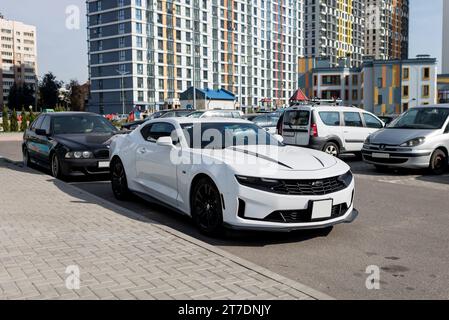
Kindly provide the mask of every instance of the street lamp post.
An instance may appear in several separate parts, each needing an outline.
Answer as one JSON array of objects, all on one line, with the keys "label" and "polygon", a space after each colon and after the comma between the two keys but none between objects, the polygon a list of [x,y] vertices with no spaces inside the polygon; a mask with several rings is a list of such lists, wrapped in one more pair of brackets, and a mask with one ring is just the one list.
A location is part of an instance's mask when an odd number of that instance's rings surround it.
[{"label": "street lamp post", "polygon": [[125,98],[124,81],[124,76],[130,73],[130,72],[120,70],[116,70],[119,75],[120,73],[121,77],[121,91],[122,109],[122,114],[125,114]]}]

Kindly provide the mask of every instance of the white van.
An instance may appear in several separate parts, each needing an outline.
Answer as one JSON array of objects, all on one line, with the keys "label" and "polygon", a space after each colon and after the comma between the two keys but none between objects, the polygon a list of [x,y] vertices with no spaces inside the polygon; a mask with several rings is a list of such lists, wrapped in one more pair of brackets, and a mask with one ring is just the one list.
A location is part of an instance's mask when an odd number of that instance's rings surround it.
[{"label": "white van", "polygon": [[294,145],[313,148],[337,156],[342,153],[353,153],[360,154],[365,140],[370,134],[384,127],[384,123],[377,117],[373,114],[358,108],[354,107],[314,105],[300,105],[287,108],[280,121],[279,134],[283,136],[285,144]]}]

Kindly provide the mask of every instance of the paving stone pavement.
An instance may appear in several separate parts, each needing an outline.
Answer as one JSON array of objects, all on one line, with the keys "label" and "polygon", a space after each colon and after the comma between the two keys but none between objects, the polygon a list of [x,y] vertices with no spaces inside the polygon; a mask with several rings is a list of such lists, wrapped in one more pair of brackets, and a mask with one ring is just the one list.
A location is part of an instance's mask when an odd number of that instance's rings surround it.
[{"label": "paving stone pavement", "polygon": [[[326,295],[246,261],[191,237],[147,219],[65,183],[20,167],[0,159],[0,299],[265,299],[332,299]],[[69,290],[66,286],[67,277],[66,270],[67,266],[78,266],[80,271],[80,290]]]}]

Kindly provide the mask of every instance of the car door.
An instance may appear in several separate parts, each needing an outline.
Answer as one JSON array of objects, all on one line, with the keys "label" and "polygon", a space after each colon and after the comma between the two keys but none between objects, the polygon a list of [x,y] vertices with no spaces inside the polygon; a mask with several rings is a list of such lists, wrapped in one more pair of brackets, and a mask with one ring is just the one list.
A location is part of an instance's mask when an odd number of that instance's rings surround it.
[{"label": "car door", "polygon": [[32,158],[40,161],[42,159],[39,146],[39,138],[36,133],[36,129],[40,129],[43,121],[46,116],[47,115],[40,115],[32,124],[27,132],[27,136],[25,137],[25,141],[29,156]]},{"label": "car door", "polygon": [[365,139],[371,134],[384,127],[384,124],[381,122],[382,121],[373,115],[365,112],[362,112],[365,127],[364,134],[363,138]]},{"label": "car door", "polygon": [[39,155],[40,160],[47,163],[50,163],[50,153],[52,146],[52,140],[50,136],[51,134],[51,116],[48,115],[44,116],[44,117],[39,129],[43,131],[41,135],[36,133],[36,144],[38,145]]},{"label": "car door", "polygon": [[284,138],[284,142],[285,144],[305,146],[309,145],[310,137],[310,131],[311,111],[303,109],[293,110],[286,111],[284,116],[282,130],[282,135]]},{"label": "car door", "polygon": [[136,174],[137,182],[142,185],[149,195],[154,197],[176,208],[178,195],[177,184],[177,165],[171,159],[171,153],[174,147],[158,146],[156,142],[159,137],[174,136],[175,127],[171,123],[165,122],[157,122],[146,125],[140,132],[142,139],[136,150]]},{"label": "car door", "polygon": [[356,111],[344,111],[343,114],[344,125],[343,130],[343,136],[345,140],[345,147],[346,151],[350,151],[355,152],[361,151],[364,142],[366,138],[365,130],[360,112]]}]

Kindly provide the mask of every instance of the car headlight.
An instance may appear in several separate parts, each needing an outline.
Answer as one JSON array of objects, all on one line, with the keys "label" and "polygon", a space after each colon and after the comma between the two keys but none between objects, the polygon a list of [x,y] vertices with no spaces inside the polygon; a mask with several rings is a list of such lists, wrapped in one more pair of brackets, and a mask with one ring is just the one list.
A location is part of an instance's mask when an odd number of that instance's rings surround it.
[{"label": "car headlight", "polygon": [[67,152],[65,156],[65,158],[70,159],[88,159],[93,158],[93,153],[89,151],[75,151],[73,152]]},{"label": "car headlight", "polygon": [[415,147],[420,145],[424,143],[425,139],[424,137],[418,137],[420,138],[415,138],[408,141],[400,145],[402,147]]},{"label": "car headlight", "polygon": [[364,144],[370,144],[371,143],[370,136],[369,136],[365,139]]},{"label": "car headlight", "polygon": [[243,185],[250,186],[267,187],[274,186],[280,184],[279,180],[274,179],[264,178],[253,177],[237,175],[235,176],[238,182]]},{"label": "car headlight", "polygon": [[337,179],[341,182],[347,187],[351,184],[353,179],[353,175],[351,171],[349,171],[341,176]]}]

